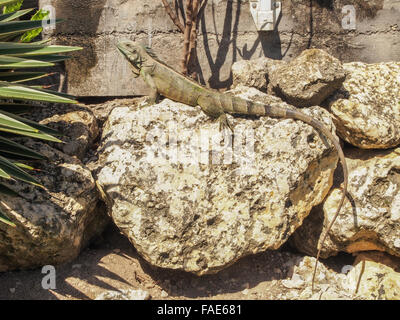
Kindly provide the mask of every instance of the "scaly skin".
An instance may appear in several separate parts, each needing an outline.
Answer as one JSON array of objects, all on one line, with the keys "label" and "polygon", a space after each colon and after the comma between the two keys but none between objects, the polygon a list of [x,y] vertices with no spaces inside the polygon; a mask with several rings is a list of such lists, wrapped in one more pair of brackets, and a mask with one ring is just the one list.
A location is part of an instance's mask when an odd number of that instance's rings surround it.
[{"label": "scaly skin", "polygon": [[261,116],[267,116],[281,118],[290,118],[302,121],[310,125],[322,133],[332,142],[338,153],[342,165],[344,178],[342,197],[334,217],[330,223],[318,247],[317,257],[312,280],[312,288],[314,291],[314,286],[316,271],[321,249],[331,228],[339,213],[344,202],[347,191],[348,177],[348,171],[345,158],[341,147],[339,143],[330,131],[322,123],[299,111],[295,110],[261,104],[249,101],[230,95],[211,90],[203,87],[196,82],[188,78],[169,67],[155,57],[147,48],[140,44],[128,40],[120,42],[117,46],[120,51],[130,63],[133,71],[136,76],[141,76],[151,89],[151,93],[147,102],[152,105],[157,101],[160,94],[172,100],[192,106],[199,105],[206,114],[214,118],[219,118],[221,126],[229,126],[225,113],[234,114]]}]

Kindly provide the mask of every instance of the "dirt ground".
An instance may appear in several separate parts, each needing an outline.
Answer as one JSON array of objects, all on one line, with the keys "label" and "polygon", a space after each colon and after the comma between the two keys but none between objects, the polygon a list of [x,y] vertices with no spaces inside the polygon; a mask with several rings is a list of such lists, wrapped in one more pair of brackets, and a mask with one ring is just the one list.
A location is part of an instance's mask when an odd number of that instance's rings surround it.
[{"label": "dirt ground", "polygon": [[[141,289],[147,291],[153,299],[243,299],[248,300],[263,299],[285,299],[285,293],[289,290],[282,285],[282,280],[291,278],[291,267],[302,255],[291,252],[286,248],[276,251],[271,251],[243,258],[230,267],[221,271],[217,274],[200,277],[181,271],[175,271],[152,267],[138,255],[134,248],[115,226],[110,225],[106,230],[101,238],[96,240],[93,244],[84,250],[77,259],[67,264],[56,266],[56,290],[46,290],[42,288],[41,283],[44,276],[39,268],[35,270],[0,273],[0,300],[85,300],[94,299],[100,294],[110,290],[117,291],[123,289]],[[322,262],[329,268],[339,272],[344,265],[353,263],[352,255],[341,255]]]}]

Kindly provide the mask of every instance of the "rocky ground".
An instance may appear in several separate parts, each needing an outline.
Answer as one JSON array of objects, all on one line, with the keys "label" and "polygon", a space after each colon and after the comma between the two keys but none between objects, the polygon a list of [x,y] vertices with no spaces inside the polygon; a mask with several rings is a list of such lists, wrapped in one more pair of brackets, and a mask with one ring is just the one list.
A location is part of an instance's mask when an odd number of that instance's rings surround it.
[{"label": "rocky ground", "polygon": [[[146,291],[152,299],[300,299],[305,298],[304,293],[306,287],[310,291],[310,284],[298,280],[296,275],[292,281],[294,267],[304,260],[304,256],[288,250],[271,251],[243,258],[232,266],[215,275],[209,275],[200,277],[184,272],[178,272],[152,267],[138,255],[136,251],[127,239],[111,224],[106,230],[103,235],[81,253],[79,257],[73,261],[56,267],[56,290],[46,290],[42,288],[41,283],[44,276],[39,269],[23,271],[0,273],[0,299],[8,299],[75,300],[93,299],[106,292],[131,289]],[[344,254],[324,261],[331,273],[340,273],[343,267],[353,263],[354,257]],[[314,298],[326,298],[321,289]]]}]

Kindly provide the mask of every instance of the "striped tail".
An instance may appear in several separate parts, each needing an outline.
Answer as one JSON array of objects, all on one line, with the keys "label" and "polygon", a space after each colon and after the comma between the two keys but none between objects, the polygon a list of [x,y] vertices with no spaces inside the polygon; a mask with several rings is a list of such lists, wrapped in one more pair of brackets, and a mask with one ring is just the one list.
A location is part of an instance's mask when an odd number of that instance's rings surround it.
[{"label": "striped tail", "polygon": [[[299,111],[287,109],[282,112],[286,117],[302,121],[310,125],[319,131],[329,139],[333,144],[338,153],[339,158],[342,166],[344,179],[343,185],[342,196],[340,201],[336,212],[332,220],[329,224],[327,229],[322,238],[322,241],[318,245],[318,250],[312,280],[312,291],[314,291],[314,285],[317,268],[318,263],[321,251],[327,237],[336,219],[339,214],[344,202],[347,193],[348,179],[348,170],[344,154],[339,142],[333,135],[329,129],[320,122],[303,113]],[[272,110],[272,114],[276,114],[276,110]]]}]

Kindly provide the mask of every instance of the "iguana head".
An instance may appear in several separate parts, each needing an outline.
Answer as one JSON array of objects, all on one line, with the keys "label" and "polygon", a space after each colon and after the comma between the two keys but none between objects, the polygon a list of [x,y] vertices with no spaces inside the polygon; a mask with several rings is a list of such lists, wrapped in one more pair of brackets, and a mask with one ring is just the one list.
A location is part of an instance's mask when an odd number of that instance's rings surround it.
[{"label": "iguana head", "polygon": [[119,50],[126,58],[130,63],[132,69],[136,76],[139,76],[142,65],[146,58],[146,48],[142,45],[129,40],[123,40],[116,45]]}]

